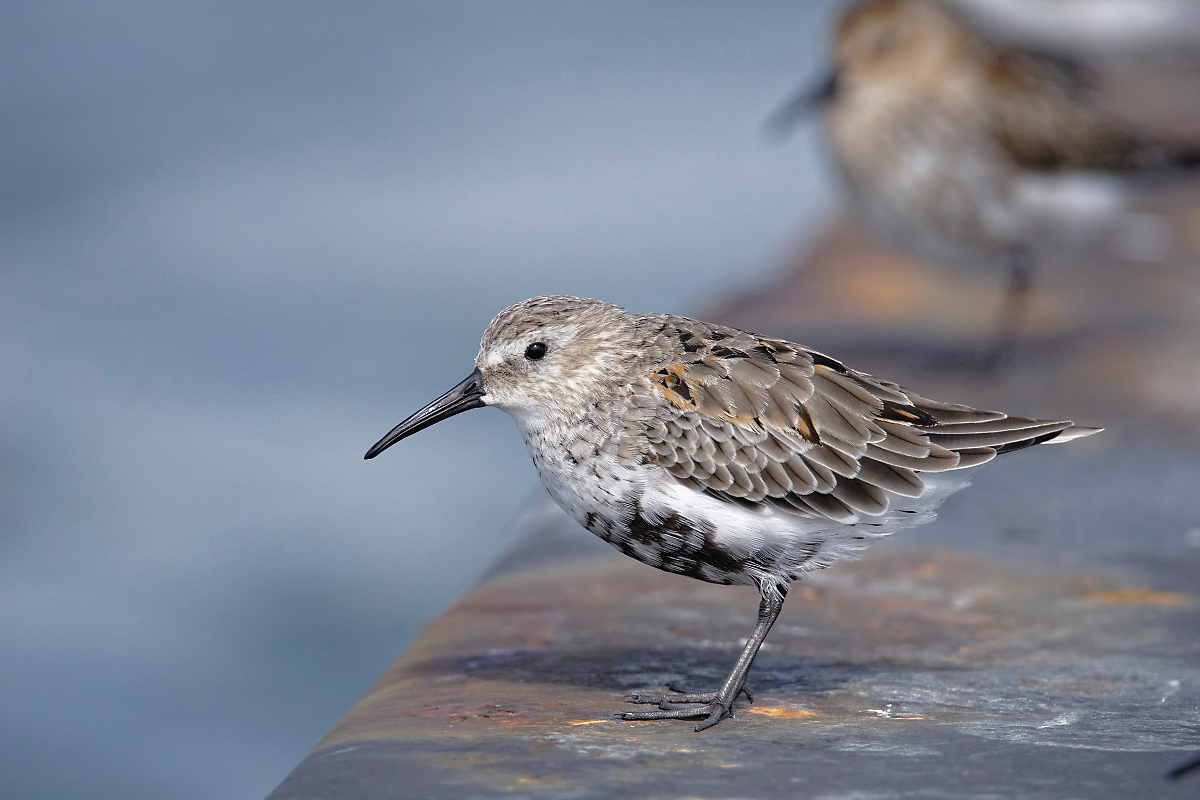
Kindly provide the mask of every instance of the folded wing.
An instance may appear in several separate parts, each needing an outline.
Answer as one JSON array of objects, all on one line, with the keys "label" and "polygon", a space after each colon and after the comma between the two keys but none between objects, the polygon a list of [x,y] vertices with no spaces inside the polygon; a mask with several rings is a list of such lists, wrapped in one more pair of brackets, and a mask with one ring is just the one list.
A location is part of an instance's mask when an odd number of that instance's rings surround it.
[{"label": "folded wing", "polygon": [[1060,438],[1074,438],[1094,432],[1065,421],[1033,420],[932,401],[847,367],[833,359],[800,346],[728,328],[673,317],[665,319],[659,345],[669,356],[663,365],[646,376],[639,401],[648,408],[643,423],[651,448],[650,457],[685,485],[730,501],[751,505],[768,504],[798,514],[847,522],[884,514],[895,497],[920,497],[927,487],[920,474],[973,467],[1006,452]]}]

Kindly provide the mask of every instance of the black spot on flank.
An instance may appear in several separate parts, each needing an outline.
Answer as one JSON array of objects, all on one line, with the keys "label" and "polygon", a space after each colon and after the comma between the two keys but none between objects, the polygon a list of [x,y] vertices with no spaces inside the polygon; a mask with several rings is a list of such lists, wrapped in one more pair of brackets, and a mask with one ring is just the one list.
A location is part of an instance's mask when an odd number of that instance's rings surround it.
[{"label": "black spot on flank", "polygon": [[844,374],[849,370],[841,363],[819,353],[809,351],[809,355],[814,365],[825,367]]},{"label": "black spot on flank", "polygon": [[671,512],[658,523],[651,523],[646,517],[639,498],[635,496],[627,500],[625,504],[629,506],[628,539],[659,547],[663,545],[665,535],[672,534],[677,538],[682,535],[685,541],[688,534],[694,531],[695,527],[687,520],[676,512]]},{"label": "black spot on flank", "polygon": [[715,331],[709,334],[708,338],[713,341],[721,341],[730,338],[731,335]]},{"label": "black spot on flank", "polygon": [[671,388],[688,403],[694,403],[694,397],[689,387],[684,382],[680,381]]},{"label": "black spot on flank", "polygon": [[897,404],[891,401],[884,401],[882,410],[876,417],[880,419],[925,427],[932,427],[938,425],[938,420],[922,409],[913,406]]},{"label": "black spot on flank", "polygon": [[688,353],[694,353],[705,350],[705,345],[702,340],[696,340],[694,341],[685,341],[683,345],[684,351]]},{"label": "black spot on flank", "polygon": [[693,333],[689,331],[681,331],[680,338],[681,342],[686,342],[693,337]]},{"label": "black spot on flank", "polygon": [[711,352],[718,357],[728,359],[745,359],[750,357],[746,352],[718,345],[711,348]]},{"label": "black spot on flank", "polygon": [[[627,523],[624,540],[614,543],[625,554],[668,572],[684,575],[711,583],[728,584],[736,577],[742,575],[752,562],[729,553],[714,542],[715,529],[708,523],[692,520],[676,512],[670,512],[658,522],[649,522],[638,498],[634,497],[625,503],[631,512]],[[638,543],[651,550],[648,559],[641,556],[632,542]],[[716,571],[716,575],[704,575],[704,566]]]}]

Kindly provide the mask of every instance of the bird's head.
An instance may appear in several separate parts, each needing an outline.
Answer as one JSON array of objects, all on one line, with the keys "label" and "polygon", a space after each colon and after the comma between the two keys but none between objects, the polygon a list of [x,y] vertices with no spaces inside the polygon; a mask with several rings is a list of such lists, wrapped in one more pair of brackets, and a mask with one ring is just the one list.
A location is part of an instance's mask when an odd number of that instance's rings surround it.
[{"label": "bird's head", "polygon": [[962,68],[982,52],[979,42],[953,14],[934,0],[867,0],[852,7],[842,18],[834,34],[832,66],[820,80],[804,86],[767,119],[764,128],[773,136],[783,138],[805,117],[817,111],[837,113],[844,108],[854,109],[852,127],[860,125],[862,108],[873,112],[897,104],[907,105],[931,93],[937,93],[955,78],[971,72]]},{"label": "bird's head", "polygon": [[502,409],[522,423],[549,417],[566,418],[589,407],[624,382],[642,359],[636,345],[634,319],[621,308],[596,300],[563,296],[536,297],[510,306],[495,317],[485,332],[472,374],[451,390],[404,420],[368,451],[365,458],[371,458],[402,439],[441,420],[473,408],[492,406]]},{"label": "bird's head", "polygon": [[844,16],[836,31],[834,50],[839,93],[867,87],[896,84],[918,84],[946,79],[946,72],[972,53],[973,38],[970,32],[950,11],[934,0],[871,0],[854,7]]}]

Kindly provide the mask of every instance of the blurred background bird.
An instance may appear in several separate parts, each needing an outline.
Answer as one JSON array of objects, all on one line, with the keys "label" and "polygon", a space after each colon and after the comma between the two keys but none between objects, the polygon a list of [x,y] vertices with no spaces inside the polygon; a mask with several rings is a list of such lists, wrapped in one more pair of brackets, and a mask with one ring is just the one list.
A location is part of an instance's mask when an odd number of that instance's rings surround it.
[{"label": "blurred background bird", "polygon": [[1162,220],[1130,211],[1131,177],[1144,183],[1190,173],[1200,160],[1200,137],[1166,135],[1123,115],[1097,91],[1096,78],[1080,60],[1046,52],[1054,44],[1046,37],[1044,50],[1012,44],[1012,30],[1005,41],[991,39],[970,23],[988,21],[965,11],[992,11],[992,29],[999,31],[996,3],[949,4],[924,0],[871,0],[850,7],[833,34],[833,70],[819,86],[797,94],[768,121],[768,130],[783,134],[808,112],[822,109],[827,140],[856,214],[879,242],[954,267],[1007,271],[1008,285],[993,337],[982,357],[991,366],[1013,354],[1035,269],[1062,254],[1079,260],[1112,247],[1137,260],[1157,260],[1169,246],[1170,234]]}]

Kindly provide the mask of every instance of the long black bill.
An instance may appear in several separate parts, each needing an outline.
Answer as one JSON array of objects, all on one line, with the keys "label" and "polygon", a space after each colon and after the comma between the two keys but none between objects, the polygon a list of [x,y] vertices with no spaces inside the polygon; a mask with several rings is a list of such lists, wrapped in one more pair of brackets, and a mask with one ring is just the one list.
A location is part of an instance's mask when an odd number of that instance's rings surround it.
[{"label": "long black bill", "polygon": [[459,413],[484,406],[482,399],[485,393],[483,379],[479,370],[475,369],[465,380],[400,423],[366,452],[364,459],[372,459],[392,445],[410,435]]},{"label": "long black bill", "polygon": [[778,140],[786,138],[800,121],[809,115],[823,110],[836,98],[838,91],[838,76],[836,70],[830,70],[816,85],[805,84],[785,103],[769,117],[764,124],[764,131]]}]

